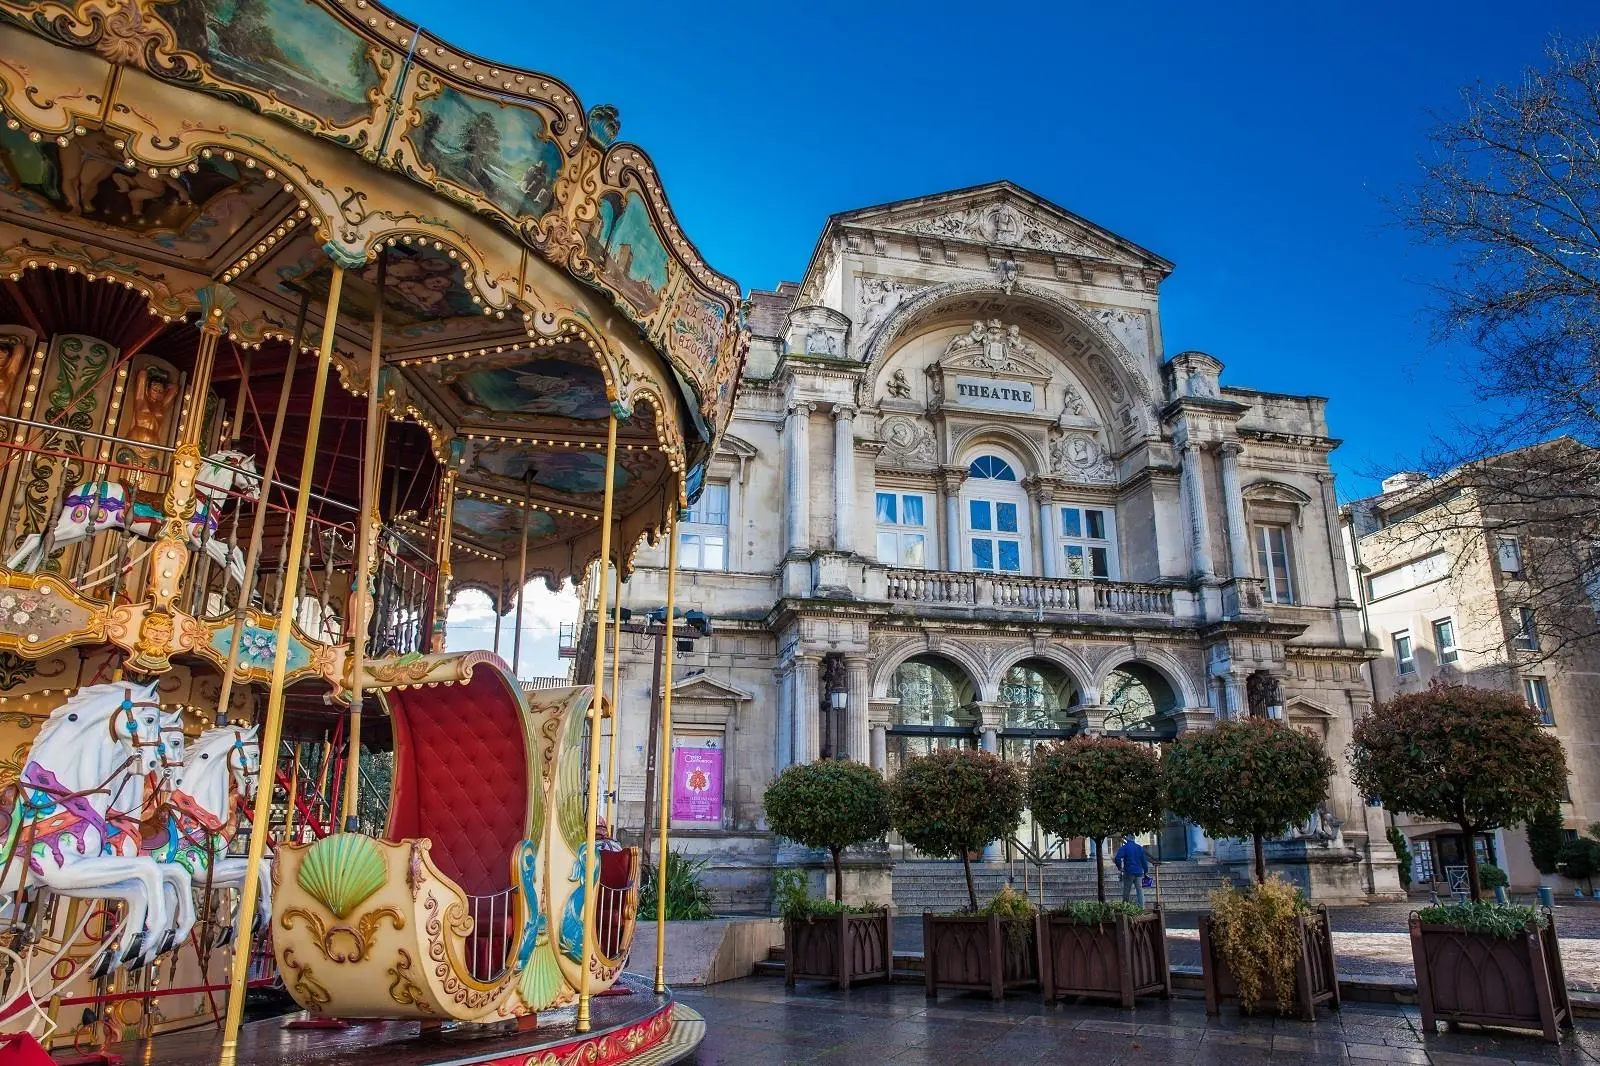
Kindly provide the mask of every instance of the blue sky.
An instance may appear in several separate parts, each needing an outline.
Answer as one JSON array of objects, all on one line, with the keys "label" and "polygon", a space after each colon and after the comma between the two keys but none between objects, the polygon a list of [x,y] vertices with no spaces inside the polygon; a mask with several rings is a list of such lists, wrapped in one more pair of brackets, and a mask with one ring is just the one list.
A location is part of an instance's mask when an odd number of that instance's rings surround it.
[{"label": "blue sky", "polygon": [[1006,177],[1174,261],[1178,268],[1162,290],[1166,350],[1204,349],[1226,363],[1225,383],[1327,396],[1341,498],[1375,492],[1375,475],[1414,464],[1433,437],[1474,416],[1470,349],[1434,341],[1428,287],[1449,271],[1443,255],[1413,246],[1391,207],[1417,175],[1433,113],[1455,108],[1463,84],[1508,81],[1539,60],[1547,37],[1600,33],[1600,5],[1573,0],[1346,3],[1028,3],[953,5],[923,3],[689,4],[526,5],[497,0],[461,6],[403,0],[398,9],[451,42],[497,60],[545,70],[572,85],[586,106],[607,101],[620,109],[624,136],[652,153],[680,219],[711,262],[750,289],[798,278],[829,213]]}]

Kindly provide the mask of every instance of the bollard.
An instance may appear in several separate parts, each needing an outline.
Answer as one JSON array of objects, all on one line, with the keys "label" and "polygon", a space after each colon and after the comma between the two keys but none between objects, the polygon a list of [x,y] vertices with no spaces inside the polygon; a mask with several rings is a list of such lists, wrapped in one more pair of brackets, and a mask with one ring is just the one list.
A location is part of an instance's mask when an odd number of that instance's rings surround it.
[{"label": "bollard", "polygon": [[1554,896],[1552,887],[1542,885],[1537,888],[1537,893],[1539,905],[1547,909],[1553,909],[1554,905]]}]

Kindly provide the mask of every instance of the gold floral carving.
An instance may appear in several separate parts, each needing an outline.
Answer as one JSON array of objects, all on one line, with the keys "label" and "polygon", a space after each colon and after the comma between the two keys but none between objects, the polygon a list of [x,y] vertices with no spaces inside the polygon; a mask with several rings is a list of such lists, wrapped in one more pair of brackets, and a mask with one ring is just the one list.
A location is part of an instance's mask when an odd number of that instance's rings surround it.
[{"label": "gold floral carving", "polygon": [[[369,954],[377,932],[383,920],[387,918],[396,930],[404,930],[405,920],[395,907],[378,908],[363,914],[353,926],[337,924],[327,929],[318,915],[299,907],[286,910],[279,921],[285,931],[294,928],[293,919],[299,918],[306,922],[324,957],[335,964],[362,963]],[[348,937],[354,946],[351,952],[337,951],[337,937]]]},{"label": "gold floral carving", "polygon": [[586,1066],[618,1061],[623,1055],[631,1055],[664,1039],[672,1027],[671,1008],[667,1007],[646,1021],[605,1035],[600,1038],[528,1058],[523,1066]]},{"label": "gold floral carving", "polygon": [[332,1001],[331,993],[319,982],[314,979],[311,967],[300,963],[295,960],[292,947],[285,947],[282,952],[283,967],[292,977],[289,986],[296,1000],[306,1009],[316,1013]]},{"label": "gold floral carving", "polygon": [[405,949],[398,949],[398,962],[386,971],[393,979],[389,991],[392,1000],[403,1006],[415,1006],[420,1012],[431,1015],[435,1013],[433,1007],[425,1000],[426,991],[412,979],[411,970],[413,960]]}]

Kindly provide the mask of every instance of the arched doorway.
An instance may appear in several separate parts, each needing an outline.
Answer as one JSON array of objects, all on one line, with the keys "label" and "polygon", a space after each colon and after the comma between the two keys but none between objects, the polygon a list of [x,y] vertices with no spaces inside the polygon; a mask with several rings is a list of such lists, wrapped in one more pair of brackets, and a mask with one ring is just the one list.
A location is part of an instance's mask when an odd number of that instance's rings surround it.
[{"label": "arched doorway", "polygon": [[888,695],[898,700],[887,736],[887,771],[893,777],[907,759],[943,748],[977,746],[976,688],[964,671],[952,661],[936,655],[918,655],[901,664],[890,679]]},{"label": "arched doorway", "polygon": [[[1072,737],[1078,730],[1078,706],[1083,702],[1079,685],[1071,675],[1054,663],[1040,659],[1026,659],[1009,668],[1001,682],[999,693],[1000,711],[999,750],[1003,758],[1028,766],[1037,746]],[[1016,836],[1039,855],[1052,858],[1069,857],[1068,843],[1040,830],[1034,822],[1030,812],[1026,811]]]},{"label": "arched doorway", "polygon": [[[1177,736],[1177,725],[1171,714],[1182,703],[1174,686],[1161,671],[1146,663],[1134,661],[1121,664],[1106,677],[1101,690],[1101,703],[1108,708],[1104,722],[1104,732],[1160,749]],[[1193,843],[1188,824],[1168,813],[1161,831],[1139,837],[1153,859],[1161,860],[1183,857],[1191,852]],[[1148,787],[1148,783],[1128,782],[1128,788]]]},{"label": "arched doorway", "polygon": [[960,491],[963,502],[961,558],[969,570],[1021,575],[1031,570],[1028,496],[1021,485],[1015,461],[995,452],[984,452],[969,462],[967,480]]}]

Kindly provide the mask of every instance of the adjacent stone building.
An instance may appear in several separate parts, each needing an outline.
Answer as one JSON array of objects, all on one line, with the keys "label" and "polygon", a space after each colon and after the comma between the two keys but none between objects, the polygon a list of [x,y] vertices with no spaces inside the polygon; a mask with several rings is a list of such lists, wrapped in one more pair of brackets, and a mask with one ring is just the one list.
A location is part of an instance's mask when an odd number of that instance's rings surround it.
[{"label": "adjacent stone building", "polygon": [[[715,633],[677,657],[672,760],[699,771],[700,793],[673,801],[677,840],[711,859],[727,904],[760,907],[777,846],[763,830],[761,792],[782,767],[828,755],[861,760],[889,773],[908,755],[965,743],[1024,759],[1034,744],[1092,729],[1157,741],[1245,713],[1282,715],[1342,756],[1354,719],[1371,706],[1365,635],[1340,543],[1324,400],[1222,385],[1223,363],[1198,351],[1166,356],[1159,297],[1172,263],[1007,182],[842,213],[827,220],[803,280],[750,295],[752,344],[733,422],[680,537],[679,604],[709,613]],[[1341,775],[1320,815],[1274,851],[1327,899],[1398,889],[1381,813],[1365,806]],[[623,635],[621,825],[637,824],[642,812],[655,639]],[[664,549],[641,548],[622,602],[637,613],[665,602]],[[1165,857],[1241,857],[1179,824],[1152,841]],[[1073,842],[1047,841],[1025,822],[1019,837],[1060,857],[1082,852]]]},{"label": "adjacent stone building", "polygon": [[[1576,519],[1560,502],[1567,473],[1596,468],[1596,453],[1563,439],[1486,460],[1435,479],[1404,472],[1384,480],[1381,495],[1350,504],[1344,511],[1344,537],[1357,590],[1379,655],[1369,667],[1378,700],[1440,682],[1504,689],[1523,696],[1564,746],[1569,766],[1568,793],[1560,811],[1569,838],[1600,819],[1600,640],[1595,640],[1600,603],[1600,546],[1585,535],[1593,520]],[[1397,815],[1394,820],[1408,839],[1414,889],[1444,892],[1466,885],[1464,843],[1456,827]],[[1513,890],[1530,890],[1543,881],[1570,893],[1573,886],[1540,874],[1533,864],[1523,827],[1481,834],[1475,845],[1481,860],[1505,867]],[[1573,493],[1578,509],[1592,513],[1593,491]]]}]

